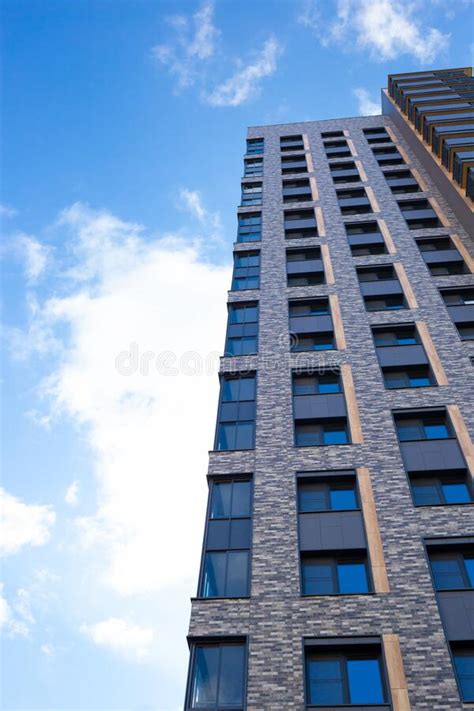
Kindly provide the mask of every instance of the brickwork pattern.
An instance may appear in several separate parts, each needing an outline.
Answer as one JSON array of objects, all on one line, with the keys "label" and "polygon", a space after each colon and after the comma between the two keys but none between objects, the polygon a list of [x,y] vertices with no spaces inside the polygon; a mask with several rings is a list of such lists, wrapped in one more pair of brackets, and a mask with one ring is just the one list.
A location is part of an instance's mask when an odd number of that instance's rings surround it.
[{"label": "brickwork pattern", "polygon": [[[255,451],[210,452],[209,475],[254,473],[254,493],[251,598],[243,600],[192,600],[190,636],[249,635],[247,707],[250,711],[304,711],[303,637],[399,634],[412,711],[454,711],[462,708],[423,547],[424,537],[474,535],[474,506],[414,508],[399,449],[391,409],[458,405],[472,437],[474,430],[472,367],[468,357],[474,354],[474,342],[461,342],[437,288],[474,283],[472,275],[431,277],[413,236],[457,233],[471,254],[473,246],[454,215],[387,116],[367,117],[249,128],[248,137],[265,137],[262,244],[238,245],[237,249],[261,248],[261,290],[230,293],[230,302],[258,298],[260,306],[259,354],[251,357],[222,359],[221,372],[239,368],[257,370],[257,430]],[[388,594],[303,598],[300,594],[296,498],[296,472],[354,468],[369,467],[390,587]],[[291,369],[302,363],[329,363],[334,364],[351,363],[364,440],[363,444],[294,448],[291,385]],[[396,247],[396,253],[352,258],[343,222],[366,221],[368,216],[341,217],[320,131],[347,130],[362,163],[381,210],[376,216],[385,220]],[[413,322],[422,319],[427,325],[448,380],[449,385],[413,390],[385,390],[370,330],[372,324]],[[450,221],[450,227],[410,232],[361,129],[389,125],[430,190],[417,196],[436,198]],[[327,231],[324,239],[284,240],[279,136],[307,134],[320,198],[312,205],[321,206]],[[331,295],[338,295],[348,349],[332,353],[290,354],[288,342],[288,298]],[[419,309],[370,313],[365,310],[355,269],[357,265],[387,264],[402,262],[418,303]],[[332,285],[286,287],[286,246],[328,244],[336,283]]]}]

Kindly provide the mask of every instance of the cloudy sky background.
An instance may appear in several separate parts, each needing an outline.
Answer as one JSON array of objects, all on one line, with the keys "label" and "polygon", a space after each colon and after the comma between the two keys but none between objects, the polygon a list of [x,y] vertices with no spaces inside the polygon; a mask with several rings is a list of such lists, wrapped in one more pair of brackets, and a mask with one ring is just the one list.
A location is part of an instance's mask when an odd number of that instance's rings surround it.
[{"label": "cloudy sky background", "polygon": [[110,1],[3,0],[3,48],[4,65],[2,238],[3,310],[3,436],[0,619],[2,630],[2,709],[177,711],[182,705],[187,665],[188,598],[195,593],[206,498],[207,451],[212,445],[217,393],[217,362],[223,346],[226,310],[246,126],[379,113],[379,91],[389,72],[472,64],[472,3],[467,0],[281,0],[194,2],[159,0]]}]

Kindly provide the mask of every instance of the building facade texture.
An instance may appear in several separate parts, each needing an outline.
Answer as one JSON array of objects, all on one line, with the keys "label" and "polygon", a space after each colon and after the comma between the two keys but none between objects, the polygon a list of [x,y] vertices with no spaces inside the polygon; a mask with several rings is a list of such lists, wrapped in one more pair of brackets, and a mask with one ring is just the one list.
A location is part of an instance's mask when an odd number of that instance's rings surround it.
[{"label": "building facade texture", "polygon": [[464,223],[390,115],[251,127],[248,132],[232,287],[228,295],[229,319],[225,354],[221,361],[221,388],[215,444],[209,460],[209,502],[198,594],[193,600],[189,634],[190,662],[185,708],[278,711],[344,708],[443,711],[467,708],[474,699],[474,532],[472,478],[474,474],[472,373],[474,356],[474,248]]}]

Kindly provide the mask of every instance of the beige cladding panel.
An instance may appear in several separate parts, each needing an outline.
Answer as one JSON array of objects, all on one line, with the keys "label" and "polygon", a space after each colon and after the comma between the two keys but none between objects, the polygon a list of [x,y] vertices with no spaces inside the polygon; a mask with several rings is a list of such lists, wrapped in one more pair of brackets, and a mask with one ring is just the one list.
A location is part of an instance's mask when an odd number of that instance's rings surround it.
[{"label": "beige cladding panel", "polygon": [[474,477],[474,446],[471,439],[463,418],[457,405],[452,404],[447,406],[447,409],[457,437],[460,446],[467,463],[471,476]]},{"label": "beige cladding panel", "polygon": [[329,250],[329,246],[326,244],[321,244],[321,252],[324,268],[327,285],[331,285],[335,283],[335,282],[332,264]]},{"label": "beige cladding panel", "polygon": [[352,443],[357,444],[363,443],[363,437],[360,420],[358,405],[354,385],[351,367],[349,364],[341,364],[341,373],[345,397],[348,413]]},{"label": "beige cladding panel", "polygon": [[411,707],[408,694],[407,684],[406,680],[398,635],[394,634],[383,634],[383,641],[384,653],[393,706],[393,711],[411,711]]},{"label": "beige cladding panel", "polygon": [[332,318],[337,349],[342,350],[346,350],[346,342],[341,314],[338,297],[334,294],[329,296],[329,300]]},{"label": "beige cladding panel", "polygon": [[438,385],[447,385],[448,381],[444,370],[434,345],[426,323],[422,321],[417,321],[416,323],[419,335],[429,360]]},{"label": "beige cladding panel", "polygon": [[317,225],[318,235],[320,237],[324,237],[326,236],[326,232],[324,219],[322,210],[323,209],[319,206],[315,208],[315,213]]},{"label": "beige cladding panel", "polygon": [[471,256],[466,248],[457,234],[451,234],[451,238],[456,248],[463,258],[466,265],[470,272],[474,274],[474,257]]},{"label": "beige cladding panel", "polygon": [[388,578],[386,569],[381,537],[371,483],[369,470],[365,467],[361,467],[357,469],[358,479],[358,485],[367,537],[373,579],[375,592],[380,593],[387,593],[390,591]]},{"label": "beige cladding panel", "polygon": [[408,304],[410,309],[414,309],[418,308],[418,304],[402,263],[396,262],[394,265],[395,270],[405,295]]},{"label": "beige cladding panel", "polygon": [[386,244],[387,248],[389,254],[395,254],[397,251],[391,235],[385,220],[379,218],[378,222],[380,231],[383,237]]}]

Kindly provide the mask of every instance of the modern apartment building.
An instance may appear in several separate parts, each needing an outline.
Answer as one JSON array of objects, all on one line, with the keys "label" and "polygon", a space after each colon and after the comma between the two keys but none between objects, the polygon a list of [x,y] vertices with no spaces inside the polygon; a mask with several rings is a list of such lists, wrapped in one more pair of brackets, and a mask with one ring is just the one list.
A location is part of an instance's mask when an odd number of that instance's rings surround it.
[{"label": "modern apartment building", "polygon": [[[466,177],[472,170],[463,145],[449,142],[457,124],[435,119],[416,102],[415,124],[432,126],[426,146],[409,122],[412,98],[403,103],[405,75],[389,77],[390,112],[375,116],[253,127],[248,130],[231,289],[228,296],[228,325],[220,372],[220,389],[215,442],[208,464],[209,498],[197,595],[193,600],[189,634],[190,660],[185,708],[239,711],[291,711],[345,709],[356,711],[456,711],[474,704],[474,450],[473,375],[474,351],[474,249],[466,227],[470,200]],[[450,86],[462,78],[463,104],[472,102],[473,81],[464,70],[448,70]],[[436,156],[428,153],[439,127],[447,128]],[[463,178],[456,187],[448,174],[457,157]],[[449,169],[439,165],[447,145],[449,149]],[[436,86],[440,72],[427,72]],[[453,195],[441,188],[449,179]],[[436,103],[436,116],[446,114]]]}]

